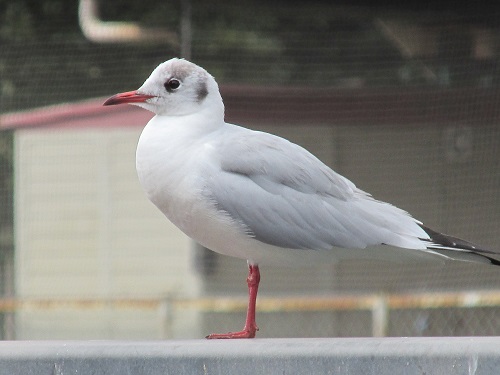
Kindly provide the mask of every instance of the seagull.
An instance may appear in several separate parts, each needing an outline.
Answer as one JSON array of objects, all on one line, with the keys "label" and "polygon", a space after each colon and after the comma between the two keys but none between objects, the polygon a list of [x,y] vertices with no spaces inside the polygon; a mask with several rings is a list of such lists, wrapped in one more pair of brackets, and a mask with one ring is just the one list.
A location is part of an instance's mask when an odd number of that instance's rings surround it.
[{"label": "seagull", "polygon": [[469,242],[432,230],[403,210],[374,198],[334,171],[305,149],[281,137],[231,124],[225,122],[223,101],[216,81],[205,69],[184,59],[173,58],[159,65],[139,89],[114,95],[102,105],[131,104],[145,108],[155,114],[142,131],[136,151],[136,168],[140,182],[147,196],[168,219],[184,233],[205,247],[219,253],[247,260],[249,271],[247,279],[249,299],[245,325],[241,331],[208,335],[207,339],[254,338],[258,329],[255,318],[256,301],[260,278],[259,265],[269,263],[299,263],[314,259],[321,261],[366,257],[377,258],[378,252],[370,247],[381,245],[399,248],[403,252],[433,255],[451,259],[500,265],[500,261],[494,258],[497,253]]}]

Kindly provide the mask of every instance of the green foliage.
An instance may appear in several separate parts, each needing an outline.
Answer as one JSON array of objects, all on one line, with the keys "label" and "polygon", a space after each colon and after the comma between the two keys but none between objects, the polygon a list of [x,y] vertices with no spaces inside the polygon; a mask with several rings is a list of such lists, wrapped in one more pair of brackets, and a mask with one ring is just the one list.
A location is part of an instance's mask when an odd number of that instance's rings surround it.
[{"label": "green foliage", "polygon": [[[208,69],[221,83],[237,83],[267,85],[314,86],[371,86],[424,85],[430,83],[421,76],[421,68],[423,64],[432,68],[433,61],[406,61],[392,42],[375,28],[373,20],[384,10],[369,6],[368,1],[363,8],[334,5],[326,1],[300,2],[252,0],[241,0],[237,2],[192,0],[192,60]],[[78,0],[0,0],[0,113],[54,103],[107,95],[118,90],[128,90],[138,86],[157,64],[180,53],[178,48],[169,45],[105,44],[99,45],[85,39],[78,25]],[[99,0],[101,17],[105,21],[127,21],[138,22],[149,27],[164,27],[174,32],[178,31],[182,12],[180,0],[117,0],[109,1]],[[469,71],[470,81],[496,82],[495,64],[480,66],[480,78],[463,58],[453,58],[449,65],[459,65],[455,68],[447,65],[442,71],[449,72],[452,80],[463,83],[465,75],[458,75],[453,72]],[[460,45],[451,48],[461,56],[469,56]],[[441,58],[440,64],[448,63]]]},{"label": "green foliage", "polygon": [[[371,49],[368,53],[391,57],[392,65],[400,64],[400,59],[381,37],[362,24],[362,16],[359,12],[353,19],[328,4],[300,4],[242,0],[237,2],[192,0],[193,60],[206,68],[221,82],[238,82],[254,84],[321,85],[336,85],[347,77],[358,77],[375,82],[370,76],[368,66],[367,60],[359,58],[358,46]],[[0,5],[2,21],[0,35],[4,45],[0,57],[0,112],[8,111],[60,102],[107,95],[117,90],[136,88],[157,64],[180,53],[175,47],[158,45],[109,44],[98,45],[85,39],[78,26],[78,2],[58,0],[5,0]],[[100,5],[101,19],[138,22],[148,26],[160,26],[177,32],[181,13],[180,1],[143,0],[139,2],[128,0],[101,1]],[[388,74],[378,75],[385,78],[378,84],[385,84],[396,79],[397,66]],[[387,70],[389,65],[386,60],[380,68]]]},{"label": "green foliage", "polygon": [[52,38],[62,34],[67,35],[74,35],[79,32],[77,16],[78,1],[50,0],[2,0],[0,3],[0,39],[4,42],[17,42],[38,40]]}]

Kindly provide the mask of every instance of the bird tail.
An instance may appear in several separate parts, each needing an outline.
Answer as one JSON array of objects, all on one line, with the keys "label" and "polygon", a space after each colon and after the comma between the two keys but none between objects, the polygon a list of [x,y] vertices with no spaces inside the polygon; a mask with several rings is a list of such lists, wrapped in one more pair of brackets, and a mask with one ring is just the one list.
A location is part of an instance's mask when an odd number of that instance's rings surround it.
[{"label": "bird tail", "polygon": [[493,265],[500,266],[500,260],[495,258],[500,258],[500,253],[487,249],[470,242],[451,236],[437,232],[421,224],[418,225],[428,234],[429,238],[427,239],[420,238],[426,245],[427,249],[436,254],[447,258],[465,261],[493,264]]}]

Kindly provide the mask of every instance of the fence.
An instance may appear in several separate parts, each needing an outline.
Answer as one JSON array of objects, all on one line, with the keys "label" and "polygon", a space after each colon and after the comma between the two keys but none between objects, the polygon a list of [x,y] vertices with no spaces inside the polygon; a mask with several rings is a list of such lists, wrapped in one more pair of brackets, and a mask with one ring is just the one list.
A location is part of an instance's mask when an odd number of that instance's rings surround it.
[{"label": "fence", "polygon": [[[245,299],[134,299],[129,296],[162,296],[185,286],[190,295],[236,295],[246,272],[244,262],[202,256],[203,272],[194,271],[188,250],[192,245],[150,206],[137,184],[133,158],[140,129],[148,119],[129,108],[107,109],[104,117],[95,110],[103,101],[69,105],[57,124],[43,116],[62,109],[64,103],[104,96],[137,88],[157,64],[180,53],[169,43],[101,44],[86,40],[77,23],[77,2],[49,1],[30,2],[10,1],[2,15],[0,127],[9,128],[7,112],[27,111],[25,125],[0,132],[0,280],[5,338],[54,338],[56,325],[72,318],[64,337],[124,338],[125,327],[133,328],[135,337],[195,337],[214,328],[228,329],[240,324]],[[498,47],[496,25],[500,16],[498,5],[475,7],[473,13],[458,3],[451,10],[434,2],[420,3],[420,11],[399,6],[350,8],[323,3],[282,4],[247,1],[230,4],[192,1],[191,59],[206,68],[221,85],[228,121],[281,135],[303,146],[377,198],[404,208],[431,227],[497,250],[500,245],[500,171],[498,167],[500,134]],[[500,308],[493,302],[458,308],[468,299],[443,290],[494,290],[500,287],[499,269],[464,264],[449,266],[397,266],[356,261],[334,269],[320,266],[312,273],[291,276],[279,267],[266,269],[261,292],[276,295],[334,293],[351,296],[343,298],[260,298],[260,334],[272,336],[465,335],[498,334]],[[121,0],[124,6],[98,1],[103,20],[138,21],[175,31],[190,2],[138,1]],[[441,302],[428,310],[419,305],[414,297],[434,301],[434,294],[457,305]],[[185,323],[184,333],[173,333],[183,312],[195,315]],[[103,310],[101,323],[77,328]],[[136,328],[131,322],[136,314],[115,315],[122,312],[145,312]],[[188,330],[189,320],[197,321],[196,335]],[[40,113],[32,108],[54,105]],[[84,298],[103,294],[103,299]]]},{"label": "fence", "polygon": [[[287,313],[315,313],[319,312],[334,313],[349,313],[366,312],[370,314],[371,336],[375,337],[394,336],[405,336],[405,332],[400,331],[396,328],[390,328],[392,319],[399,314],[412,310],[422,312],[443,309],[454,309],[461,310],[487,308],[493,308],[498,312],[500,308],[500,291],[472,291],[464,293],[449,292],[445,293],[396,294],[386,295],[309,296],[269,297],[259,298],[257,309],[262,321],[266,319],[265,315],[271,313],[281,314],[285,321]],[[176,315],[183,314],[187,311],[195,311],[202,314],[228,314],[239,313],[242,318],[248,304],[245,297],[208,297],[195,299],[156,298],[144,299],[30,299],[23,300],[13,299],[0,299],[0,311],[7,317],[5,321],[6,339],[12,339],[16,337],[14,321],[16,312],[26,310],[42,312],[68,311],[75,310],[82,312],[105,310],[116,312],[127,310],[140,311],[151,311],[160,316],[159,321],[164,323],[158,329],[160,338],[169,339],[169,333],[176,331],[172,325]],[[500,325],[490,330],[489,335],[499,335]],[[468,335],[475,335],[470,326]],[[405,327],[400,321],[396,326]],[[416,323],[408,321],[409,324]]]}]

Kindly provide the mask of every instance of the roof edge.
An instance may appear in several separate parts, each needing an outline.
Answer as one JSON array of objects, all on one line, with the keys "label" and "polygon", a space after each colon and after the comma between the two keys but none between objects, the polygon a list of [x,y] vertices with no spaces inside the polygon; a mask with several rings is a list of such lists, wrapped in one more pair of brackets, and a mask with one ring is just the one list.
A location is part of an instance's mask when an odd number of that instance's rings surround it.
[{"label": "roof edge", "polygon": [[103,116],[108,116],[116,113],[135,112],[144,111],[143,109],[132,106],[110,107],[103,107],[102,104],[106,98],[94,98],[92,99],[71,103],[63,103],[36,108],[25,111],[19,111],[7,113],[0,116],[0,130],[6,130],[23,128],[42,127],[48,126],[53,127],[59,126],[68,121],[72,121],[79,118],[91,118]]}]

